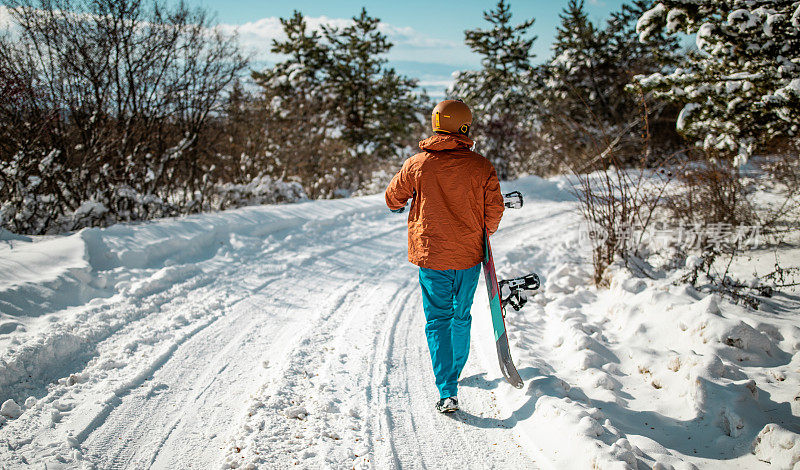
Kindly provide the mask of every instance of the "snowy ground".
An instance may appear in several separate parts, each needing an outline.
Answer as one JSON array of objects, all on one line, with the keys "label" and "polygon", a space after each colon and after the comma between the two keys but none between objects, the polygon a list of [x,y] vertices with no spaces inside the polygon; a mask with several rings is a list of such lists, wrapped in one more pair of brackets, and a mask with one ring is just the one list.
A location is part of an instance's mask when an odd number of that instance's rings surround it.
[{"label": "snowy ground", "polygon": [[527,178],[504,186],[525,193],[525,208],[507,212],[493,242],[500,278],[538,271],[546,282],[542,293],[520,312],[510,312],[507,320],[513,355],[526,386],[516,391],[501,378],[494,349],[485,290],[479,286],[473,311],[473,350],[459,387],[463,411],[441,416],[431,409],[436,397],[426,344],[415,268],[406,262],[405,217],[387,213],[381,196],[240,209],[222,213],[84,231],[68,236],[31,240],[4,233],[0,255],[0,467],[95,468],[285,468],[650,468],[797,468],[800,457],[800,298],[792,292],[766,299],[763,310],[752,311],[674,283],[674,272],[656,272],[653,279],[633,278],[628,270],[617,269],[610,290],[589,289],[587,254],[578,232],[579,216],[563,181]]}]

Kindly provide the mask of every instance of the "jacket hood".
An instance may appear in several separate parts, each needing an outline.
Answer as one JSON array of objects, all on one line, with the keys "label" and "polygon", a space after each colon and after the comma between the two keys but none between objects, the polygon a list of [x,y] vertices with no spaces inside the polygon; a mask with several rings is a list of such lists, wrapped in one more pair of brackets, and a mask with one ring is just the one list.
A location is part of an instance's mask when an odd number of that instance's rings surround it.
[{"label": "jacket hood", "polygon": [[462,134],[436,134],[418,143],[420,148],[421,149],[427,151],[436,151],[451,150],[461,148],[469,149],[475,144],[470,138]]}]

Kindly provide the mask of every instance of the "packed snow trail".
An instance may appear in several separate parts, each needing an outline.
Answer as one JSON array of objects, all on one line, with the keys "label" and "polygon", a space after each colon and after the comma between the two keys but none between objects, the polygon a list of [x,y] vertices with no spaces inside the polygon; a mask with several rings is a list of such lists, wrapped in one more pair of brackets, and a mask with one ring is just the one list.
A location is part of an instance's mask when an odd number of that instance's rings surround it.
[{"label": "packed snow trail", "polygon": [[[288,465],[350,467],[356,463],[444,469],[452,466],[535,468],[535,464],[502,423],[490,393],[476,387],[483,372],[476,356],[464,373],[464,414],[455,418],[436,415],[431,408],[436,398],[423,329],[424,322],[415,268],[406,261],[405,218],[388,213],[379,196],[355,200],[239,210],[230,215],[220,214],[83,232],[61,239],[65,261],[33,282],[13,284],[2,299],[12,308],[41,305],[10,342],[3,394],[21,403],[30,395],[35,401],[21,418],[9,421],[0,429],[1,463],[13,466],[26,463],[90,463],[100,468],[205,468],[211,462],[233,466],[249,463],[270,468]],[[66,286],[80,292],[59,296]],[[13,382],[15,370],[24,380]]]},{"label": "packed snow trail", "polygon": [[652,279],[634,277],[626,270],[614,270],[610,290],[589,288],[586,245],[580,240],[579,215],[565,179],[546,180],[530,177],[503,186],[525,193],[526,206],[507,211],[492,241],[500,279],[535,271],[543,275],[543,290],[520,312],[507,312],[510,349],[526,387],[516,391],[500,376],[484,285],[479,285],[473,307],[472,349],[458,389],[462,410],[449,416],[435,413],[436,392],[426,342],[416,268],[406,261],[406,217],[387,212],[381,196],[246,208],[221,213],[85,230],[72,235],[33,240],[7,235],[0,249],[0,440],[0,469],[44,464],[49,468],[627,468],[767,468],[791,468],[800,452],[800,373],[800,333],[797,297],[782,294],[766,300],[765,311],[752,312],[689,288],[658,272]]}]

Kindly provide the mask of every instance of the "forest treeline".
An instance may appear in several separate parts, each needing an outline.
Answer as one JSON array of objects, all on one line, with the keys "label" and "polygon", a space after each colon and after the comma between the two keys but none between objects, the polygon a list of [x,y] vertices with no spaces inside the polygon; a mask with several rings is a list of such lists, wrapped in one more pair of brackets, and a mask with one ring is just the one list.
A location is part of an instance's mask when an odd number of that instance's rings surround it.
[{"label": "forest treeline", "polygon": [[[281,20],[283,35],[265,47],[283,59],[264,70],[252,70],[235,37],[222,32],[205,10],[158,0],[1,0],[13,22],[0,36],[0,226],[16,233],[40,234],[253,204],[379,192],[403,160],[415,152],[417,142],[427,134],[433,101],[419,88],[417,80],[393,70],[386,57],[393,44],[379,29],[380,21],[362,8],[347,26],[326,25],[312,30],[301,11]],[[760,1],[757,9],[737,0],[632,0],[598,25],[589,20],[582,0],[570,0],[563,11],[550,58],[534,57],[533,19],[514,20],[510,3],[502,0],[485,12],[481,27],[463,32],[465,44],[481,57],[481,69],[459,72],[446,96],[464,100],[476,114],[472,134],[478,150],[492,161],[503,179],[528,174],[584,173],[611,168],[657,168],[692,161],[711,162],[736,185],[736,168],[756,152],[795,154],[800,116],[800,1]],[[681,35],[697,35],[697,48],[682,48]]]}]

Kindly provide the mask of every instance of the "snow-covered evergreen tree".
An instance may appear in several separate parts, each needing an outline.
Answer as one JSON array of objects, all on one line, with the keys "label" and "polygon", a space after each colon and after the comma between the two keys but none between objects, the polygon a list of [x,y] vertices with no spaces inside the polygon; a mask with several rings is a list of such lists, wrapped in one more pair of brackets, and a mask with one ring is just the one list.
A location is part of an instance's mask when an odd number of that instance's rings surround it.
[{"label": "snow-covered evergreen tree", "polygon": [[393,46],[386,36],[378,30],[380,20],[367,14],[367,10],[362,8],[360,15],[353,17],[353,24],[342,28],[323,26],[324,37],[327,41],[328,56],[325,71],[328,89],[342,118],[344,140],[354,151],[352,155],[360,160],[367,158],[388,158],[394,154],[399,137],[410,134],[415,123],[419,123],[418,112],[421,108],[421,102],[414,90],[417,86],[417,80],[399,75],[394,68],[387,67],[388,60],[385,55]]},{"label": "snow-covered evergreen tree", "polygon": [[[640,96],[625,89],[635,75],[657,71],[675,63],[678,44],[675,38],[659,35],[647,44],[639,43],[634,30],[637,18],[648,9],[648,2],[639,0],[623,5],[619,11],[613,13],[602,28],[589,21],[583,0],[571,0],[560,15],[561,20],[553,46],[553,57],[544,68],[544,88],[541,93],[542,110],[546,117],[546,130],[563,150],[564,158],[570,159],[594,156],[609,149],[632,146],[639,150],[641,145],[643,107]],[[662,118],[662,107],[650,106],[648,119]],[[659,145],[664,145],[668,136],[660,135]]]},{"label": "snow-covered evergreen tree", "polygon": [[326,86],[324,72],[328,58],[327,49],[322,42],[321,34],[309,28],[303,14],[296,10],[289,18],[280,18],[285,38],[273,41],[271,51],[287,58],[268,69],[252,73],[252,77],[262,91],[261,95],[248,103],[254,108],[253,125],[261,131],[257,148],[253,150],[252,158],[270,158],[274,163],[269,174],[278,178],[297,177],[305,183],[307,192],[313,197],[330,195],[329,185],[318,184],[327,174],[333,172],[341,153],[341,149],[330,144],[329,133],[341,124],[336,117],[334,104]]},{"label": "snow-covered evergreen tree", "polygon": [[557,105],[556,109],[549,108],[573,120],[597,127],[597,123],[588,123],[593,120],[592,113],[595,104],[605,102],[607,97],[600,81],[603,79],[600,69],[604,53],[599,32],[586,14],[582,0],[571,0],[559,16],[561,20],[557,30],[553,47],[553,56],[547,69],[546,87],[551,103]]},{"label": "snow-covered evergreen tree", "polygon": [[646,42],[660,32],[694,34],[697,47],[673,73],[656,73],[636,78],[646,90],[653,90],[657,95],[684,105],[677,123],[678,130],[695,140],[705,148],[734,156],[735,165],[742,164],[760,147],[776,137],[797,137],[800,120],[800,0],[661,0],[639,18],[637,28],[642,42]]},{"label": "snow-covered evergreen tree", "polygon": [[[292,17],[281,20],[286,39],[273,41],[272,52],[285,55],[286,59],[270,69],[252,75],[263,89],[270,114],[265,118],[275,122],[272,132],[281,141],[274,146],[274,151],[282,155],[281,166],[291,175],[297,175],[309,185],[309,194],[317,197],[353,191],[368,180],[376,162],[395,157],[410,137],[416,139],[421,128],[420,110],[426,107],[426,98],[416,92],[416,81],[400,75],[387,64],[386,54],[393,46],[379,30],[380,19],[369,16],[363,8],[348,26],[342,27],[323,25],[321,32],[309,30],[302,13],[295,11]],[[321,185],[328,189],[317,191]]]},{"label": "snow-covered evergreen tree", "polygon": [[535,20],[530,19],[516,25],[511,22],[512,15],[509,4],[504,0],[500,0],[494,9],[484,12],[484,19],[490,24],[488,29],[465,30],[465,42],[475,52],[482,56],[482,69],[477,71],[465,71],[459,73],[447,96],[464,100],[472,109],[474,117],[472,136],[476,142],[477,149],[493,162],[501,178],[506,178],[516,173],[520,164],[528,155],[526,148],[530,142],[530,121],[533,104],[527,83],[532,70],[531,60],[534,56],[531,50],[536,37],[528,33]]},{"label": "snow-covered evergreen tree", "polygon": [[681,57],[679,41],[676,37],[665,32],[652,32],[648,41],[644,43],[638,40],[637,28],[638,20],[652,6],[652,0],[634,0],[629,3],[623,4],[619,11],[612,12],[602,33],[606,55],[612,58],[618,69],[625,71],[628,79],[643,71],[675,66]]}]

